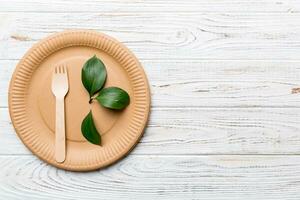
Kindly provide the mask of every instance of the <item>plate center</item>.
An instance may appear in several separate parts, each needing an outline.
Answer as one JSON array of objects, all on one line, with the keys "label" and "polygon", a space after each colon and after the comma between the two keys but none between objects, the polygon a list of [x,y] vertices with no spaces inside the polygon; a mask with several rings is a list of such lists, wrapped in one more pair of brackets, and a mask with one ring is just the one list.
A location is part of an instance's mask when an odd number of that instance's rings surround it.
[{"label": "plate center", "polygon": [[[66,63],[68,69],[69,91],[65,99],[65,112],[66,132],[66,136],[68,140],[80,142],[86,141],[81,132],[81,124],[86,115],[92,110],[95,124],[101,135],[107,134],[117,121],[119,117],[120,113],[103,107],[95,100],[92,104],[89,104],[89,96],[81,81],[81,71],[83,64],[93,55],[86,51],[87,52],[80,50],[82,55],[76,55],[76,47],[72,47],[64,50],[61,50],[59,54],[51,56],[44,61],[36,71],[34,79],[40,82],[38,89],[37,87],[38,104],[38,108],[42,119],[47,127],[54,133],[55,127],[55,98],[51,90],[52,73],[55,66],[61,63]],[[112,60],[110,56],[105,54],[101,55],[96,55],[105,63],[108,75],[105,87],[109,87],[109,85],[119,86],[120,85],[119,81],[123,79],[128,79],[126,77],[122,77],[119,64]],[[85,53],[90,55],[84,55]]]}]

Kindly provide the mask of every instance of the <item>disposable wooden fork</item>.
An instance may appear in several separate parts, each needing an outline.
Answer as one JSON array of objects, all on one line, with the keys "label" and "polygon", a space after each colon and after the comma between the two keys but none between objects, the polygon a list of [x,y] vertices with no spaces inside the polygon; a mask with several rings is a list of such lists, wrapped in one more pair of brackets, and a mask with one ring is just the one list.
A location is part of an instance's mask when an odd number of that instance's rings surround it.
[{"label": "disposable wooden fork", "polygon": [[56,120],[55,129],[55,157],[56,161],[60,163],[64,162],[66,154],[65,128],[65,120],[64,103],[64,99],[69,89],[68,81],[67,68],[65,64],[62,64],[57,66],[54,71],[52,79],[52,92],[56,98],[56,115],[55,122]]}]

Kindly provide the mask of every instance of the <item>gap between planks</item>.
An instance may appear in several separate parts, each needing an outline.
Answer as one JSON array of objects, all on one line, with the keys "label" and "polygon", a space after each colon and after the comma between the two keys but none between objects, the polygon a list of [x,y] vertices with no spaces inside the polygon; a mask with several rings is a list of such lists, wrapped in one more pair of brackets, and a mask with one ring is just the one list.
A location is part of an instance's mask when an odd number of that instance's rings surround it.
[{"label": "gap between planks", "polygon": [[[199,154],[161,154],[153,153],[147,154],[143,153],[135,154],[130,153],[123,158],[130,157],[130,155],[134,156],[135,157],[146,157],[150,156],[163,157],[205,157],[209,156],[213,157],[224,156],[243,156],[248,157],[246,156],[265,157],[277,157],[288,156],[292,157],[293,156],[297,157],[300,156],[300,153],[296,154],[289,154],[285,153],[275,154],[225,154],[220,153],[214,154],[205,154],[207,153]],[[32,154],[0,154],[0,157],[36,157],[36,155]]]},{"label": "gap between planks", "polygon": [[[166,109],[169,110],[184,110],[189,109],[187,110],[196,109],[231,109],[229,108],[236,109],[241,109],[258,108],[273,108],[275,109],[280,108],[284,109],[285,108],[293,108],[297,109],[300,108],[300,104],[299,106],[266,106],[264,105],[260,106],[254,105],[242,106],[236,105],[238,106],[226,106],[228,105],[222,106],[199,106],[201,105],[197,106],[152,106],[151,104],[150,108],[153,109],[157,109],[155,108],[162,110]],[[7,109],[10,107],[6,106],[0,106],[0,109]]]},{"label": "gap between planks", "polygon": [[[257,59],[222,59],[204,58],[206,59],[198,58],[182,58],[178,59],[166,58],[158,58],[160,59],[155,58],[151,58],[147,57],[149,58],[140,58],[139,61],[154,61],[158,62],[159,61],[170,62],[185,61],[189,61],[194,62],[192,61],[199,62],[216,62],[214,63],[221,62],[248,62],[246,61],[252,62],[256,62],[254,61],[261,62],[285,62],[287,63],[300,62],[300,59]],[[0,58],[0,61],[11,62],[9,61],[16,62],[17,62],[21,60],[23,58],[10,58],[8,59]],[[37,42],[41,40],[31,40]],[[56,31],[58,32],[54,32],[52,33],[57,33],[61,31]],[[29,46],[28,51],[30,48]]]},{"label": "gap between planks", "polygon": [[[229,13],[238,14],[245,14],[245,12],[239,11],[165,11],[153,11],[155,10],[149,11],[137,11],[139,10],[133,11],[102,11],[98,10],[100,11],[52,11],[0,11],[0,14],[11,13],[20,13],[45,14],[49,13],[49,14],[53,13],[60,14],[69,14],[67,13],[73,14],[77,14],[75,13],[82,14],[97,14],[101,12],[101,14],[130,14],[135,13],[140,14],[144,13],[155,14],[161,13],[180,14],[196,14],[194,13],[201,14],[225,14]],[[252,12],[247,12],[247,14],[293,14],[299,14],[300,12],[300,11],[265,11],[267,12],[261,11],[250,11]]]}]

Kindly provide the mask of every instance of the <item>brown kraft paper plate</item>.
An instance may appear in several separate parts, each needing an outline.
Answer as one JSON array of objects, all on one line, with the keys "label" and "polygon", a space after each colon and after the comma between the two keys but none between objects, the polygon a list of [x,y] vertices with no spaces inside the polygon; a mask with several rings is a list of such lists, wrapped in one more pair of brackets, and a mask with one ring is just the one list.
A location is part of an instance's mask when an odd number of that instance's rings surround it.
[{"label": "brown kraft paper plate", "polygon": [[[106,35],[91,31],[82,30],[78,31],[66,31],[52,35],[32,47],[25,55],[18,64],[12,77],[9,90],[9,109],[12,122],[18,135],[25,145],[38,157],[51,165],[68,170],[77,171],[87,171],[102,168],[113,163],[126,155],[137,143],[142,135],[147,122],[150,106],[150,93],[147,78],[137,58],[121,43]],[[107,80],[104,87],[116,86],[126,90],[130,96],[130,104],[124,111],[114,111],[104,108],[97,102],[89,103],[89,96],[81,81],[81,70],[84,62],[94,55],[103,61],[107,70]],[[65,99],[66,145],[66,160],[62,163],[57,163],[54,158],[55,124],[55,98],[51,90],[52,74],[54,67],[61,63],[66,63],[68,69],[69,91]],[[88,113],[91,108],[95,123],[102,137],[102,146],[90,144],[81,134],[81,122]]]}]

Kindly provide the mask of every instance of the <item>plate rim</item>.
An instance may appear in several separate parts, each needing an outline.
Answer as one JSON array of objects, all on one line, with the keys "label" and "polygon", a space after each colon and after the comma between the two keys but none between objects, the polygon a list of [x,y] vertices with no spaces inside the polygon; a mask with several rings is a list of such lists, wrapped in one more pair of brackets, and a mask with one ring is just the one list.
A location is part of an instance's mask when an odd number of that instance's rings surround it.
[{"label": "plate rim", "polygon": [[[121,159],[127,156],[135,147],[137,145],[144,133],[148,123],[151,110],[151,93],[147,76],[141,64],[137,58],[123,43],[108,35],[103,33],[92,30],[82,29],[77,29],[75,30],[68,30],[57,32],[46,37],[37,42],[29,48],[19,61],[16,66],[10,80],[8,91],[8,97],[9,115],[15,131],[18,136],[22,142],[30,151],[33,154],[45,162],[58,168],[59,168],[71,171],[91,171],[99,169],[104,168],[115,163]],[[138,135],[134,140],[134,142],[129,149],[126,149],[115,156],[108,159],[104,163],[91,165],[75,165],[77,166],[69,165],[65,165],[65,163],[59,163],[55,162],[54,157],[50,155],[51,159],[43,157],[32,148],[28,144],[20,133],[17,127],[18,125],[13,115],[12,94],[13,89],[18,71],[20,70],[21,66],[25,61],[38,47],[43,45],[48,42],[52,39],[56,37],[62,37],[69,34],[76,34],[87,37],[91,36],[99,38],[100,37],[105,40],[114,42],[120,48],[125,51],[130,58],[132,58],[135,63],[134,67],[138,69],[144,80],[145,94],[145,102],[146,102],[144,119],[141,125],[141,130]],[[68,47],[68,46],[64,46],[59,48],[45,56],[41,59],[44,60],[48,56],[61,49]],[[78,46],[87,46],[96,48],[105,51],[106,53],[108,52],[104,50],[91,45],[79,44],[75,44]],[[66,41],[62,42],[64,43],[57,45],[63,45]],[[69,45],[74,47],[75,45]],[[113,55],[110,56],[114,57]]]}]

